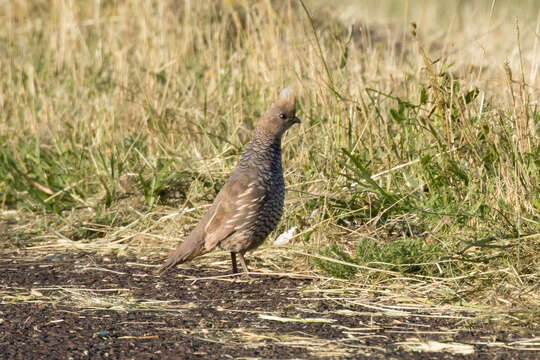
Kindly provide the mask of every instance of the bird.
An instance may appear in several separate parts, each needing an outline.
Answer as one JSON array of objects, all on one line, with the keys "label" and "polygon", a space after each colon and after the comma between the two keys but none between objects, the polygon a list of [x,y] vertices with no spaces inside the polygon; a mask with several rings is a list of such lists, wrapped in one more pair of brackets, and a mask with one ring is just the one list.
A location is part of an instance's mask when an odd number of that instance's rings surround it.
[{"label": "bird", "polygon": [[287,87],[280,92],[279,96],[263,114],[254,129],[251,138],[240,157],[230,176],[215,198],[210,208],[187,237],[170,255],[157,272],[160,276],[177,265],[188,261],[219,248],[230,252],[233,274],[238,273],[236,255],[238,255],[244,272],[250,274],[243,254],[259,247],[278,223],[282,215],[284,206],[285,188],[282,165],[281,141],[285,132],[295,124],[299,124],[300,120],[296,116],[296,98],[293,90]]}]

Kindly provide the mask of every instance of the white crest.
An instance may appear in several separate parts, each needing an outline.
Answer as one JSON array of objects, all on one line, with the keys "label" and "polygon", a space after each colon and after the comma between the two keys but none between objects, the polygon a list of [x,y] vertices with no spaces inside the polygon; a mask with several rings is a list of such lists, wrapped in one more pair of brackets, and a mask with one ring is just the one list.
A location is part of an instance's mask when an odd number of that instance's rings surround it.
[{"label": "white crest", "polygon": [[288,88],[284,88],[280,93],[280,98],[288,100],[294,99],[294,91],[290,88],[286,87]]}]

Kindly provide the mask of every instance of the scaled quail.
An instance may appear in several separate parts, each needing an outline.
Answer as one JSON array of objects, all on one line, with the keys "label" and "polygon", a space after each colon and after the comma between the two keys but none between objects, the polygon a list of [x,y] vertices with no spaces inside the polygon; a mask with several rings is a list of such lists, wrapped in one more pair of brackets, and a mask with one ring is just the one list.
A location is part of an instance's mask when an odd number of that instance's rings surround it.
[{"label": "scaled quail", "polygon": [[210,252],[217,247],[231,252],[232,268],[233,273],[237,273],[236,253],[238,254],[244,271],[249,272],[244,257],[245,252],[256,248],[261,245],[270,232],[275,228],[283,212],[285,190],[281,158],[281,139],[286,130],[300,121],[296,116],[295,94],[290,88],[284,88],[279,97],[262,116],[254,130],[252,139],[247,145],[231,175],[218,194],[209,210],[190,234],[159,269],[157,273],[162,274],[175,265],[188,261],[198,256]]}]

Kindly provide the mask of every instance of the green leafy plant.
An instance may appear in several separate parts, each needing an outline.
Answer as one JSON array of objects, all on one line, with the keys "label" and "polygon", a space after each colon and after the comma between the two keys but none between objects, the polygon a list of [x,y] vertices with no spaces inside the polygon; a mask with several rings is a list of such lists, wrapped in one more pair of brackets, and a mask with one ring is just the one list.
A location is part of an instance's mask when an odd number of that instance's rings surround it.
[{"label": "green leafy plant", "polygon": [[168,171],[173,161],[169,160],[164,162],[158,161],[156,165],[152,170],[152,174],[150,180],[145,180],[141,172],[138,174],[139,178],[139,182],[142,188],[148,211],[152,208],[159,198],[159,194],[163,189],[166,183],[168,176]]}]

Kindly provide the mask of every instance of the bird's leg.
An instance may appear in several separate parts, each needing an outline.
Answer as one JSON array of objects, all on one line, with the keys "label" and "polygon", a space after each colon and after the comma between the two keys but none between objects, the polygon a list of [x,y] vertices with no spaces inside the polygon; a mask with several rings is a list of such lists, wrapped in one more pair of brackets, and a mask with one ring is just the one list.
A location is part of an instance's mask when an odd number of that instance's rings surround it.
[{"label": "bird's leg", "polygon": [[[238,273],[236,257],[236,253],[232,252],[231,253],[232,268],[233,274],[234,274]],[[242,257],[241,258],[242,260]]]},{"label": "bird's leg", "polygon": [[240,252],[238,253],[240,260],[241,264],[246,275],[249,275],[249,270],[247,266],[242,252]]}]

